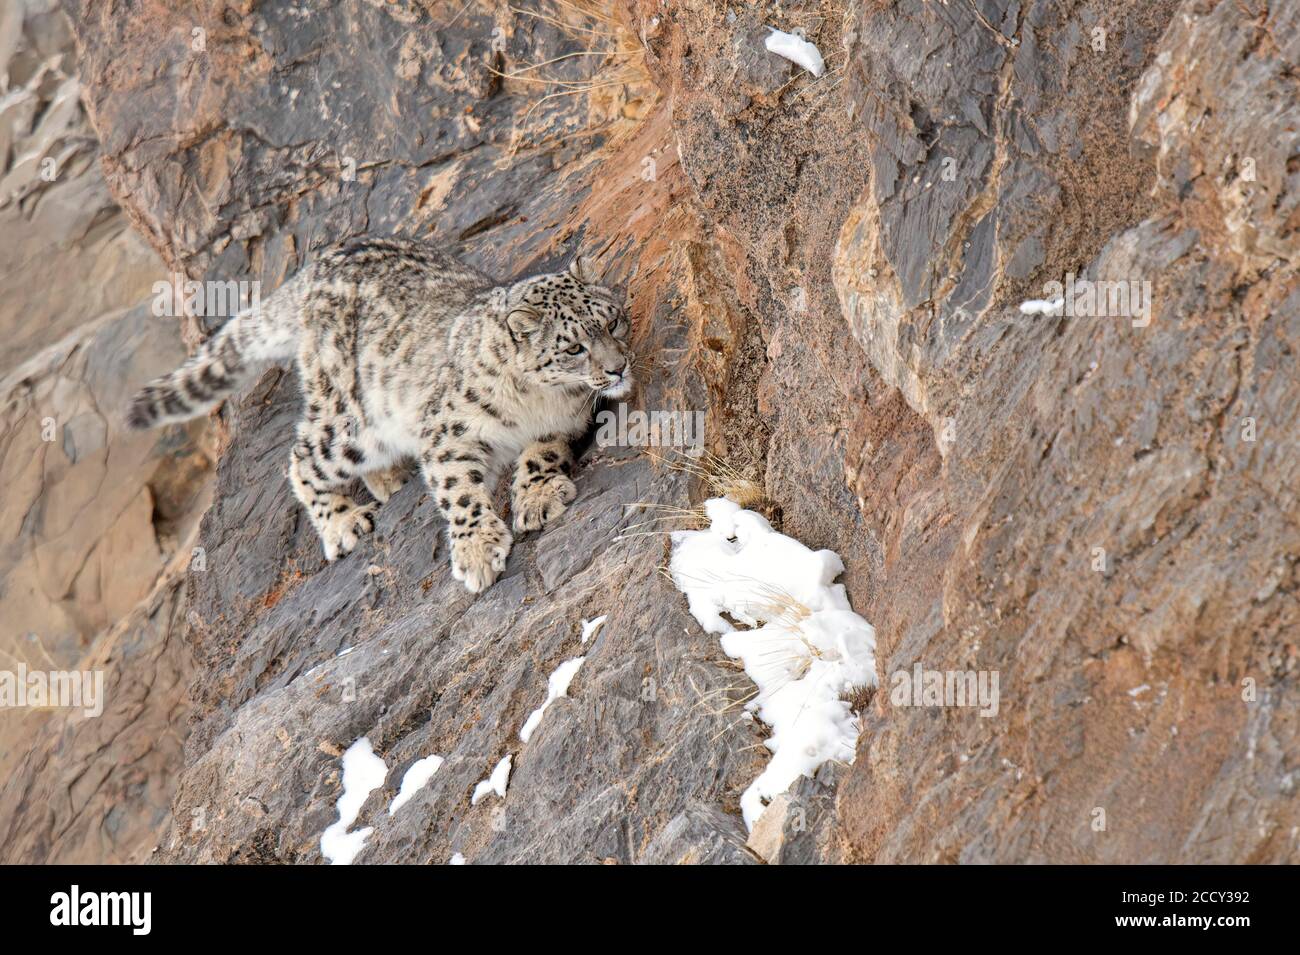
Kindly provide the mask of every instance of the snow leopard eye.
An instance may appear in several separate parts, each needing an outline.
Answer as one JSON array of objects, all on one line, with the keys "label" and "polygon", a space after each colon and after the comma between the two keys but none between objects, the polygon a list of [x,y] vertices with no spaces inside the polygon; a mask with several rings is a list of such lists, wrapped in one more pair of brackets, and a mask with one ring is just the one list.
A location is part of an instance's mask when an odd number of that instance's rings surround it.
[{"label": "snow leopard eye", "polygon": [[581,354],[585,351],[585,347],[579,343],[575,343],[564,350],[567,354],[576,356]]},{"label": "snow leopard eye", "polygon": [[616,336],[620,333],[621,327],[623,323],[623,316],[620,314],[611,318],[607,324],[607,328],[610,333]]}]

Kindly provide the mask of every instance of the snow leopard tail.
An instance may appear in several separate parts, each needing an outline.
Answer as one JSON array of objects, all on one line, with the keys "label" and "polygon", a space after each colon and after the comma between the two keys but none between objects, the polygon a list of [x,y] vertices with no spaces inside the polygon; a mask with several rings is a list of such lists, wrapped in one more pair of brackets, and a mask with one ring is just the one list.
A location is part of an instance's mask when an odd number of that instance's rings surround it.
[{"label": "snow leopard tail", "polygon": [[297,312],[298,298],[293,287],[284,287],[264,302],[256,304],[233,317],[201,346],[180,368],[147,384],[133,398],[127,418],[128,425],[136,431],[196,418],[216,407],[270,363],[291,358],[296,354],[299,324]]}]

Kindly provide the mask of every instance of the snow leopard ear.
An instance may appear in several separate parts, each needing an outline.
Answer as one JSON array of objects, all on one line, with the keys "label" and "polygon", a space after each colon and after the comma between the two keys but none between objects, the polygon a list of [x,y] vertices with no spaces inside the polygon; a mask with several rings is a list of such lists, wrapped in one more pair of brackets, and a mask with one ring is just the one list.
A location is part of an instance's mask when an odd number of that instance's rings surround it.
[{"label": "snow leopard ear", "polygon": [[508,312],[506,316],[506,323],[513,340],[519,342],[531,335],[540,327],[542,314],[530,305],[520,304]]},{"label": "snow leopard ear", "polygon": [[593,259],[587,256],[577,256],[569,266],[569,272],[578,282],[584,285],[594,285],[599,284],[599,275]]}]

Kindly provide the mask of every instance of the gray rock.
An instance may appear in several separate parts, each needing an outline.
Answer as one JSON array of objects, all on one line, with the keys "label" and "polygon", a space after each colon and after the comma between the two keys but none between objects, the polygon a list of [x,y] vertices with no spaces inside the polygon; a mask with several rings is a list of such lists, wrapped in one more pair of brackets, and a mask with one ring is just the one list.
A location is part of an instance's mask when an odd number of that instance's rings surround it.
[{"label": "gray rock", "polygon": [[759,861],[746,847],[744,829],[737,817],[729,815],[710,805],[692,804],[676,815],[658,834],[647,850],[643,863],[662,865],[694,864],[701,865],[757,865]]}]

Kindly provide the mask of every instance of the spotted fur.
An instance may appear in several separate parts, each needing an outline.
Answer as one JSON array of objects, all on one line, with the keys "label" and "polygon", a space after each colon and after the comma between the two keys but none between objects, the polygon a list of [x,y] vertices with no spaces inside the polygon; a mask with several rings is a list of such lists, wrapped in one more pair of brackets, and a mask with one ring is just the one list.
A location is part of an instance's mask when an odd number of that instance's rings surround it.
[{"label": "spotted fur", "polygon": [[501,286],[444,252],[416,241],[371,238],[351,241],[328,251],[257,310],[236,318],[183,368],[145,388],[135,400],[131,420],[137,427],[195,416],[231,392],[258,362],[295,355],[304,393],[304,411],[290,455],[289,478],[332,560],[344,556],[373,528],[377,504],[356,501],[347,489],[360,476],[380,505],[400,486],[406,460],[415,459],[447,523],[453,574],[475,593],[489,587],[504,568],[514,538],[493,507],[492,489],[504,466],[516,463],[510,492],[514,532],[538,530],[559,516],[576,496],[570,441],[585,432],[598,396],[623,397],[632,387],[627,315],[615,294],[598,283],[587,260],[578,259],[568,269]]}]

